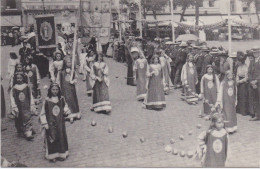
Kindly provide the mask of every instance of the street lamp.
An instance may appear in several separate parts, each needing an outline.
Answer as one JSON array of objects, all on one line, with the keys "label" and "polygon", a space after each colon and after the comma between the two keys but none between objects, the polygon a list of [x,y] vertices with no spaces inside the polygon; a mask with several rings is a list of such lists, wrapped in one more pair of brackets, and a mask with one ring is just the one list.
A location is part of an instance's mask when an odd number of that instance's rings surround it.
[{"label": "street lamp", "polygon": [[43,8],[44,14],[46,12],[45,7],[44,0],[42,0]]}]

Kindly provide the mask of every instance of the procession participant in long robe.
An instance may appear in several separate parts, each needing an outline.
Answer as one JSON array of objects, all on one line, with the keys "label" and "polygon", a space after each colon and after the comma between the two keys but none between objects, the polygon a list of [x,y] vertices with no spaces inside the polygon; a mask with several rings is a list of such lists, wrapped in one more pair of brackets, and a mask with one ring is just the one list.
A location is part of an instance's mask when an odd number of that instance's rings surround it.
[{"label": "procession participant in long robe", "polygon": [[108,48],[106,54],[107,56],[112,58],[114,54],[113,53],[113,40],[111,39],[109,43]]},{"label": "procession participant in long robe", "polygon": [[237,96],[237,91],[233,73],[231,71],[227,71],[224,79],[221,83],[220,85],[216,107],[219,105],[224,115],[224,120],[228,122],[225,123],[225,129],[226,129],[228,133],[233,133],[237,131],[237,118],[236,114]]},{"label": "procession participant in long robe", "polygon": [[34,101],[38,104],[41,98],[40,83],[40,76],[38,68],[35,64],[32,63],[33,57],[32,59],[31,55],[28,55],[25,60],[24,69],[26,74],[28,78],[28,84],[31,89],[33,97],[34,97]]},{"label": "procession participant in long robe", "polygon": [[182,83],[184,85],[185,89],[185,93],[186,97],[193,96],[195,96],[196,92],[196,85],[198,82],[198,77],[196,67],[193,63],[194,59],[193,55],[190,52],[188,55],[187,62],[183,65],[181,77]]},{"label": "procession participant in long robe", "polygon": [[171,68],[170,64],[172,61],[170,57],[166,55],[164,51],[161,51],[160,58],[159,56],[161,66],[162,68],[163,78],[164,92],[167,96],[169,94],[170,80],[170,76]]},{"label": "procession participant in long robe", "polygon": [[239,65],[237,71],[236,79],[237,87],[237,105],[236,109],[238,114],[244,115],[244,116],[249,114],[249,97],[248,74],[248,67],[245,62],[247,55],[239,55],[238,57]]},{"label": "procession participant in long robe", "polygon": [[217,76],[216,74],[215,76],[214,70],[212,65],[208,65],[206,68],[206,74],[202,77],[201,82],[201,94],[200,92],[201,97],[203,100],[203,105],[201,113],[199,116],[200,117],[208,116],[211,112],[211,107],[215,105],[217,100],[217,95],[219,91],[219,80]]},{"label": "procession participant in long robe", "polygon": [[92,108],[95,112],[99,112],[110,113],[112,109],[111,104],[109,98],[109,93],[108,86],[109,88],[108,69],[109,71],[108,65],[104,62],[102,54],[98,54],[96,57],[95,61],[93,64],[91,72],[91,77],[94,81],[93,88],[93,108]]},{"label": "procession participant in long robe", "polygon": [[165,97],[163,87],[163,80],[162,69],[160,63],[159,57],[158,55],[154,55],[154,56],[151,60],[151,64],[149,65],[147,74],[149,81],[148,79],[147,86],[147,95],[144,101],[144,105],[147,109],[160,110],[161,110],[166,107]]},{"label": "procession participant in long robe", "polygon": [[174,88],[180,88],[181,86],[181,72],[182,68],[186,61],[187,55],[187,43],[183,41],[179,46],[180,46],[180,49],[178,51],[176,65],[177,63],[177,67],[174,83],[177,86]]},{"label": "procession participant in long robe", "polygon": [[[10,92],[14,85],[14,75],[16,74],[23,74],[26,78],[26,84],[28,84],[28,79],[23,68],[23,65],[20,63],[16,64],[15,67],[14,74],[13,73],[12,77],[10,77],[9,85],[8,89],[8,93],[11,99],[11,92]],[[16,117],[10,112],[12,111],[11,106],[11,100],[10,102],[10,109],[9,109],[10,111],[8,116],[10,119],[14,119]]]},{"label": "procession participant in long robe", "polygon": [[135,58],[137,58],[139,50],[137,47],[131,47],[130,52],[132,53],[128,53],[127,56],[127,63],[128,67],[127,74],[127,85],[135,86],[135,83],[133,69],[133,63]]},{"label": "procession participant in long robe", "polygon": [[31,120],[32,114],[36,114],[36,111],[34,101],[30,88],[26,83],[26,76],[23,74],[15,74],[14,77],[14,85],[10,92],[11,93],[10,97],[11,101],[11,111],[15,118],[15,126],[19,135],[26,138],[28,140],[32,140],[33,138],[33,134],[35,134],[33,131],[32,126],[32,122]]},{"label": "procession participant in long robe", "polygon": [[51,83],[50,88],[49,87],[47,96],[43,104],[42,109],[40,115],[40,122],[42,127],[42,131],[45,135],[44,142],[46,146],[45,147],[46,151],[45,156],[46,159],[52,161],[50,162],[55,162],[56,160],[63,161],[67,158],[69,154],[68,147],[68,143],[66,131],[65,120],[64,116],[68,116],[71,113],[67,103],[66,104],[65,98],[61,95],[61,91],[59,85],[56,83]]},{"label": "procession participant in long robe", "polygon": [[89,97],[93,95],[92,94],[93,90],[92,91],[93,85],[93,80],[91,78],[91,68],[92,70],[93,63],[95,60],[96,56],[93,51],[89,51],[91,52],[87,55],[86,59],[86,63],[83,68],[84,73],[86,77],[86,86],[87,94]]},{"label": "procession participant in long robe", "polygon": [[225,164],[228,159],[230,155],[230,153],[228,150],[229,139],[228,134],[224,127],[224,120],[223,115],[219,113],[215,113],[212,117],[210,126],[208,130],[201,133],[198,137],[199,148],[198,149],[199,153],[198,154],[201,159],[202,157],[202,167],[225,167]]},{"label": "procession participant in long robe", "polygon": [[10,58],[8,62],[8,77],[10,80],[13,75],[15,70],[15,66],[20,62],[18,58],[18,57],[15,52],[10,52]]},{"label": "procession participant in long robe", "polygon": [[73,124],[74,120],[82,118],[81,117],[81,115],[78,102],[76,87],[76,83],[77,83],[75,71],[73,73],[73,77],[71,80],[72,62],[71,58],[70,56],[66,56],[64,59],[64,62],[63,71],[60,72],[60,84],[62,96],[64,96],[70,110],[71,110],[71,114],[66,118],[70,120],[71,124],[72,122]]},{"label": "procession participant in long robe", "polygon": [[59,76],[60,78],[59,74],[62,70],[64,63],[63,59],[62,54],[60,51],[56,51],[54,54],[53,62],[51,63],[50,68],[51,81],[57,83],[59,83]]},{"label": "procession participant in long robe", "polygon": [[197,46],[198,50],[198,52],[195,56],[195,63],[197,71],[198,77],[198,82],[199,82],[196,86],[196,92],[199,93],[200,93],[200,84],[202,76],[201,75],[202,68],[204,56],[201,50],[201,47]]},{"label": "procession participant in long robe", "polygon": [[171,52],[170,56],[172,60],[171,64],[170,62],[171,68],[171,72],[170,76],[172,84],[175,85],[174,81],[177,69],[177,55],[179,48],[179,47],[178,43],[174,43],[174,46],[172,51]]},{"label": "procession participant in long robe", "polygon": [[85,77],[86,77],[84,73],[83,68],[86,63],[87,48],[88,47],[84,46],[81,51],[81,52],[79,56],[80,62],[79,73],[82,74],[83,74],[83,81],[85,81]]},{"label": "procession participant in long robe", "polygon": [[147,79],[146,75],[148,66],[148,63],[142,51],[139,51],[139,57],[135,62],[133,68],[134,73],[136,78],[137,90],[137,100],[139,101],[143,101],[146,96],[147,89],[146,88]]},{"label": "procession participant in long robe", "polygon": [[254,121],[259,121],[260,119],[260,48],[254,47],[252,50],[252,52],[254,56],[254,60],[250,62],[249,70],[248,73],[248,77],[250,85],[250,89],[249,87],[250,93],[249,100],[250,112],[255,115],[254,116],[252,119],[249,120]]}]

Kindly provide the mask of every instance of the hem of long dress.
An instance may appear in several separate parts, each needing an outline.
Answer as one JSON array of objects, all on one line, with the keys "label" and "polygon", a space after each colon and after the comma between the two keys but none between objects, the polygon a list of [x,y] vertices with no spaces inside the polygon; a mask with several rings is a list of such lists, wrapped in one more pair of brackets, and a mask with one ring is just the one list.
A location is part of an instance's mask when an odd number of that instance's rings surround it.
[{"label": "hem of long dress", "polygon": [[145,98],[146,96],[146,94],[139,94],[141,95],[137,95],[137,100],[141,100]]},{"label": "hem of long dress", "polygon": [[67,118],[74,118],[80,116],[82,114],[79,112],[75,113],[73,113],[69,114]]},{"label": "hem of long dress", "polygon": [[64,152],[66,153],[60,153],[46,154],[45,158],[49,160],[51,160],[59,157],[63,158],[67,158],[69,154],[69,151]]},{"label": "hem of long dress", "polygon": [[100,106],[110,105],[112,103],[109,101],[101,101],[103,102],[94,103],[93,106],[94,108]]},{"label": "hem of long dress", "polygon": [[147,107],[148,106],[161,105],[166,105],[166,102],[164,101],[159,101],[157,102],[149,102],[145,103]]},{"label": "hem of long dress", "polygon": [[166,104],[162,104],[158,105],[146,105],[146,109],[162,109],[166,107]]},{"label": "hem of long dress", "polygon": [[89,94],[93,93],[93,90],[90,90],[85,93]]},{"label": "hem of long dress", "polygon": [[233,126],[235,127],[225,127],[226,131],[229,132],[233,132],[237,131],[238,127],[237,129],[237,126]]},{"label": "hem of long dress", "polygon": [[111,111],[112,109],[111,105],[101,105],[103,106],[95,107],[94,108],[95,113],[96,112],[105,111]]}]

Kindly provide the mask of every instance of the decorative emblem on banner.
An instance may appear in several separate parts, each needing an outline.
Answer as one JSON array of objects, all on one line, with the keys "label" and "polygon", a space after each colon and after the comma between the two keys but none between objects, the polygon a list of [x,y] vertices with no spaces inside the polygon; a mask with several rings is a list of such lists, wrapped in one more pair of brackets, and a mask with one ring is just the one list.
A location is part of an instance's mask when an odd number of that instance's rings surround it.
[{"label": "decorative emblem on banner", "polygon": [[60,110],[59,106],[55,105],[52,110],[52,112],[54,116],[58,116],[60,112]]},{"label": "decorative emblem on banner", "polygon": [[221,152],[223,147],[222,143],[220,139],[216,139],[213,143],[213,148],[214,152],[219,153]]},{"label": "decorative emblem on banner", "polygon": [[53,31],[50,23],[49,23],[45,21],[45,22],[42,23],[40,29],[40,34],[43,40],[48,41],[52,38],[52,35]]},{"label": "decorative emblem on banner", "polygon": [[90,22],[92,23],[90,23],[93,27],[98,26],[100,26],[101,22],[101,14],[97,12],[94,12],[94,13],[90,15]]},{"label": "decorative emblem on banner", "polygon": [[101,28],[100,36],[103,37],[105,37],[109,35],[109,32],[108,28]]},{"label": "decorative emblem on banner", "polygon": [[233,96],[234,90],[233,92],[233,88],[229,88],[228,90],[228,94],[229,96]]},{"label": "decorative emblem on banner", "polygon": [[25,98],[25,94],[22,92],[20,92],[18,96],[19,100],[22,102],[24,102]]},{"label": "decorative emblem on banner", "polygon": [[208,84],[208,88],[210,88],[211,89],[214,85],[212,81],[209,81]]}]

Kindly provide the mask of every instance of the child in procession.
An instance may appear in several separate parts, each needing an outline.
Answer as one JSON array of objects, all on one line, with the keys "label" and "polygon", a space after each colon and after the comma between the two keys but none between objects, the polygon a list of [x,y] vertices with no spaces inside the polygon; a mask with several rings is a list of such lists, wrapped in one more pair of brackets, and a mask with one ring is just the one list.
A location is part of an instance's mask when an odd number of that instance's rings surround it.
[{"label": "child in procession", "polygon": [[202,117],[207,116],[204,118],[209,118],[209,116],[211,112],[211,108],[214,106],[215,106],[217,99],[217,95],[219,91],[219,81],[218,77],[214,72],[213,66],[212,65],[208,65],[206,68],[206,74],[204,74],[201,80],[201,88],[200,86],[201,91],[200,96],[203,100],[203,105],[201,113],[198,117]]},{"label": "child in procession", "polygon": [[146,87],[147,79],[146,75],[148,67],[148,63],[143,53],[137,48],[136,47],[136,52],[132,52],[132,55],[138,54],[139,58],[135,61],[133,68],[134,73],[136,78],[137,90],[137,100],[139,101],[143,101],[146,96],[147,89]]},{"label": "child in procession", "polygon": [[223,80],[220,85],[217,102],[216,105],[219,105],[224,115],[224,120],[226,121],[225,126],[225,128],[229,134],[233,133],[237,131],[237,118],[236,114],[237,94],[237,89],[233,74],[231,71],[227,71],[225,76]]},{"label": "child in procession", "polygon": [[160,58],[160,63],[162,68],[163,78],[164,91],[167,96],[169,93],[170,79],[170,75],[171,69],[170,62],[172,62],[172,59],[168,56],[167,56],[163,50],[161,50],[159,60]]},{"label": "child in procession", "polygon": [[163,79],[162,70],[160,63],[159,56],[155,54],[151,60],[151,65],[150,63],[147,73],[148,80],[147,85],[148,92],[147,90],[147,95],[144,101],[144,104],[147,109],[160,110],[161,110],[166,107],[165,96],[163,88],[163,82],[162,84]]},{"label": "child in procession", "polygon": [[[77,83],[75,71],[74,72],[72,69],[72,61],[70,56],[66,56],[64,60],[64,64],[63,69],[60,73],[60,78],[59,76],[60,82],[61,92],[62,96],[64,96],[66,101],[68,104],[69,108],[71,111],[70,117],[69,115],[67,118],[68,119],[69,119],[71,123],[73,123],[75,119],[80,119],[81,117],[81,113],[80,113],[78,101],[76,89],[76,83]],[[73,72],[73,77],[71,80],[71,74],[72,70]]]},{"label": "child in procession", "polygon": [[59,83],[59,74],[62,70],[64,63],[63,59],[62,54],[60,51],[56,51],[54,54],[54,60],[50,66],[50,70],[51,80],[52,82]]},{"label": "child in procession", "polygon": [[93,90],[93,107],[92,109],[96,112],[101,112],[110,113],[112,109],[111,104],[109,98],[109,89],[108,91],[109,84],[108,73],[109,69],[107,64],[104,62],[102,54],[98,54],[97,56],[96,54],[96,59],[92,67],[91,73],[91,77],[93,81],[94,79]]},{"label": "child in procession", "polygon": [[67,158],[69,154],[68,147],[68,143],[65,124],[65,120],[64,116],[66,115],[67,116],[71,113],[67,103],[66,104],[65,98],[61,95],[61,91],[58,83],[52,83],[49,88],[47,96],[43,104],[41,113],[40,114],[40,121],[45,137],[44,143],[46,144],[45,149],[46,147],[46,152],[45,157],[46,159],[52,161],[50,162],[55,162],[56,160],[63,161]]},{"label": "child in procession", "polygon": [[31,55],[28,55],[25,59],[24,70],[28,78],[28,85],[30,86],[32,93],[33,96],[36,103],[37,105],[41,98],[40,85],[40,76],[38,68],[35,64],[31,63],[33,62],[33,59]]},{"label": "child in procession", "polygon": [[181,80],[184,87],[185,94],[187,98],[187,102],[193,104],[197,102],[191,100],[191,102],[189,102],[189,98],[191,98],[195,96],[196,92],[196,86],[198,82],[198,76],[197,72],[196,67],[193,62],[194,60],[194,58],[192,54],[190,53],[189,52],[188,57],[186,62],[183,66],[181,74]]},{"label": "child in procession", "polygon": [[199,144],[197,151],[199,158],[202,158],[202,167],[208,167],[208,168],[212,167],[216,167],[216,168],[220,167],[224,167],[228,157],[230,156],[230,152],[228,152],[228,134],[224,127],[224,118],[222,114],[220,113],[215,113],[212,117],[210,126],[208,130],[201,133],[198,138]]},{"label": "child in procession", "polygon": [[93,51],[90,51],[86,58],[85,57],[86,62],[84,66],[83,67],[83,72],[85,73],[83,73],[85,76],[86,82],[86,86],[87,94],[90,98],[92,95],[93,89],[92,91],[93,84],[93,80],[91,78],[91,71],[93,64],[93,63],[95,60],[96,56]]},{"label": "child in procession", "polygon": [[33,138],[33,134],[35,134],[32,128],[32,122],[31,120],[33,112],[35,115],[36,111],[34,101],[30,87],[28,86],[26,82],[27,82],[26,76],[23,74],[16,74],[15,73],[14,78],[13,86],[10,92],[11,106],[11,112],[12,114],[15,118],[15,126],[19,135],[26,138],[28,140],[32,140]]}]

